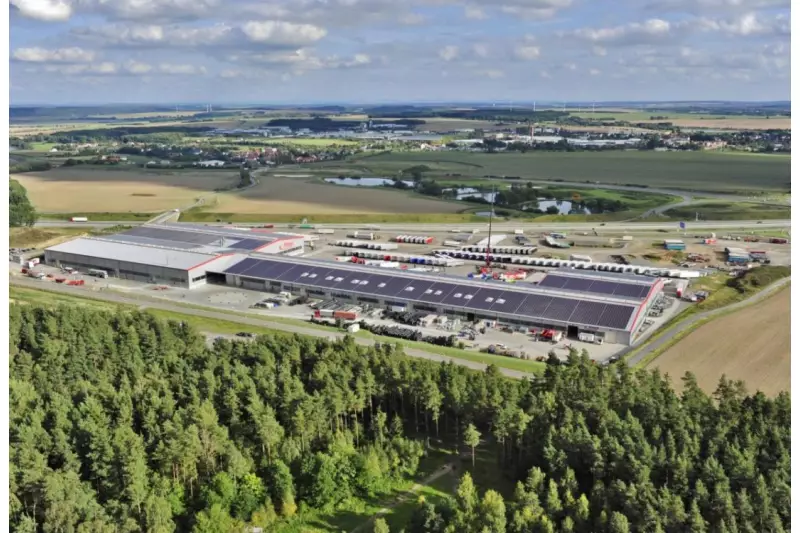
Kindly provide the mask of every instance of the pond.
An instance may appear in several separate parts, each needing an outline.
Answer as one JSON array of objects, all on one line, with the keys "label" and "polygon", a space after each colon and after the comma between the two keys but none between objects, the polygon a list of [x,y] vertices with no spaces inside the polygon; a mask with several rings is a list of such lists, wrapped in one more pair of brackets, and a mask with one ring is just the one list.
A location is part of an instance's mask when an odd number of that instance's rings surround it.
[{"label": "pond", "polygon": [[[472,198],[481,198],[490,203],[494,201],[497,194],[496,192],[482,192],[475,188],[469,187],[461,187],[455,189],[456,196],[454,197],[458,200],[464,200]],[[448,188],[443,191],[451,191],[454,189]]]},{"label": "pond", "polygon": [[[372,187],[391,186],[394,184],[394,180],[388,178],[374,177],[360,177],[362,178],[348,177],[340,178],[324,178],[326,182],[338,185]],[[411,181],[404,181],[403,183],[409,187],[413,187],[414,183]]]},{"label": "pond", "polygon": [[573,204],[571,201],[563,200],[550,200],[541,198],[537,200],[536,208],[531,204],[524,206],[523,210],[539,209],[545,211],[550,207],[555,207],[559,209],[558,214],[566,215],[569,214],[591,214],[591,211],[587,208],[581,209],[577,207],[573,211]]}]

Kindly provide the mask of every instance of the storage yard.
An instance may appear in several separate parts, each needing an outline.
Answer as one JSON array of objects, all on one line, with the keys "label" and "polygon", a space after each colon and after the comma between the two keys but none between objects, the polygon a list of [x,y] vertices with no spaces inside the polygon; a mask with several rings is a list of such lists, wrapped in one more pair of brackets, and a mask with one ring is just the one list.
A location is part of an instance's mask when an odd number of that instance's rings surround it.
[{"label": "storage yard", "polygon": [[[151,296],[244,312],[316,322],[351,330],[364,329],[382,335],[469,348],[527,359],[544,359],[551,350],[560,358],[566,357],[569,346],[587,350],[592,358],[605,363],[624,347],[637,342],[694,301],[702,300],[691,288],[692,280],[711,272],[739,269],[769,261],[781,265],[789,261],[788,243],[739,243],[684,236],[686,251],[667,253],[654,237],[548,234],[517,230],[509,235],[457,230],[402,234],[381,231],[379,225],[346,231],[306,225],[279,232],[267,226],[263,228],[168,223],[148,224],[118,234],[78,238],[46,249],[42,265],[24,264],[26,271],[46,282],[102,284],[119,291],[145,291]],[[725,248],[729,244],[746,248],[752,263],[728,263]],[[544,244],[548,238],[574,244],[567,254],[555,254]],[[663,254],[683,253],[681,265],[653,258],[660,248]],[[459,246],[441,248],[457,234]]]}]

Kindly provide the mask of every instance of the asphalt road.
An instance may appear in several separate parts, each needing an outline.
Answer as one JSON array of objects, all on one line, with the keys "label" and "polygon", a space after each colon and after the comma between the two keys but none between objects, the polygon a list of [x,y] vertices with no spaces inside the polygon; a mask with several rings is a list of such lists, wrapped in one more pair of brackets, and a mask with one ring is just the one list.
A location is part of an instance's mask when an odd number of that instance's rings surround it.
[{"label": "asphalt road", "polygon": [[[661,334],[655,339],[645,343],[645,347],[639,351],[633,356],[627,359],[628,365],[633,366],[637,364],[646,357],[672,340],[675,335],[693,326],[701,321],[723,313],[727,313],[755,303],[764,299],[772,295],[777,291],[789,284],[791,277],[778,280],[778,281],[746,299],[731,305],[697,314],[692,315],[673,326]],[[637,348],[632,346],[631,351]]]},{"label": "asphalt road", "polygon": [[[322,330],[231,314],[182,306],[148,298],[134,298],[110,291],[92,291],[78,287],[38,281],[26,278],[10,278],[10,284],[78,296],[83,296],[116,303],[132,305],[142,308],[157,309],[206,318],[278,330],[287,332],[331,339],[343,338],[345,334],[333,330],[329,332]],[[449,362],[480,371],[487,369],[485,364],[450,357],[414,348],[404,347],[404,353],[409,356],[439,362]],[[499,367],[500,373],[511,378],[522,379],[532,377],[534,374]],[[375,341],[367,338],[354,337],[355,343],[366,346],[373,346]],[[222,337],[235,338],[236,336],[205,333],[208,338]]]}]

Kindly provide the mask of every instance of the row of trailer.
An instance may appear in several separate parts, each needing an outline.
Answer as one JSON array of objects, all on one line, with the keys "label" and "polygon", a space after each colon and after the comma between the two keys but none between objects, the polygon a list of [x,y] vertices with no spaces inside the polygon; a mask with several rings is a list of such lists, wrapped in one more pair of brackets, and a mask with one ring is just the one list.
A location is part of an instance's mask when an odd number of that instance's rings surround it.
[{"label": "row of trailer", "polygon": [[[608,272],[625,273],[675,278],[695,278],[700,277],[701,273],[697,271],[670,269],[633,265],[626,265],[610,263],[595,263],[582,260],[573,260],[551,259],[539,257],[532,257],[490,254],[489,259],[494,263],[522,265],[539,267],[562,268],[570,268]],[[486,254],[454,250],[436,250],[435,254],[442,256],[448,256],[456,259],[482,262],[486,260]]]},{"label": "row of trailer", "polygon": [[351,248],[362,248],[374,250],[394,250],[398,249],[398,245],[393,243],[373,242],[369,241],[351,240],[337,240],[334,244],[335,246]]},{"label": "row of trailer", "polygon": [[356,231],[348,234],[347,236],[352,239],[366,240],[370,241],[379,239],[379,237],[376,233],[370,232],[360,231]]},{"label": "row of trailer", "polygon": [[433,237],[427,236],[405,235],[398,235],[394,240],[399,243],[418,244],[432,244],[434,240]]},{"label": "row of trailer", "polygon": [[[488,252],[494,254],[521,255],[531,255],[538,250],[536,246],[494,246],[489,248]],[[461,248],[461,252],[487,253],[487,247],[483,246],[471,245],[473,246],[465,246]]]},{"label": "row of trailer", "polygon": [[424,256],[396,253],[385,253],[374,251],[358,250],[354,250],[351,255],[357,258],[379,260],[387,262],[395,262],[434,266],[462,266],[465,262],[453,258],[441,256]]}]

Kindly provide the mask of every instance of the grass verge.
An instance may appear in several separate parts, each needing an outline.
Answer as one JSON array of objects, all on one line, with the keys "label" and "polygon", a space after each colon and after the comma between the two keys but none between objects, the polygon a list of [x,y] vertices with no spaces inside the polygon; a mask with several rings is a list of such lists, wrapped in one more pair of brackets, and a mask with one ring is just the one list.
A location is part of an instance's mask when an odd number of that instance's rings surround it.
[{"label": "grass verge", "polygon": [[94,212],[92,213],[43,213],[39,216],[41,220],[48,220],[68,221],[73,217],[85,217],[90,221],[147,221],[161,213],[145,213],[123,212]]}]

